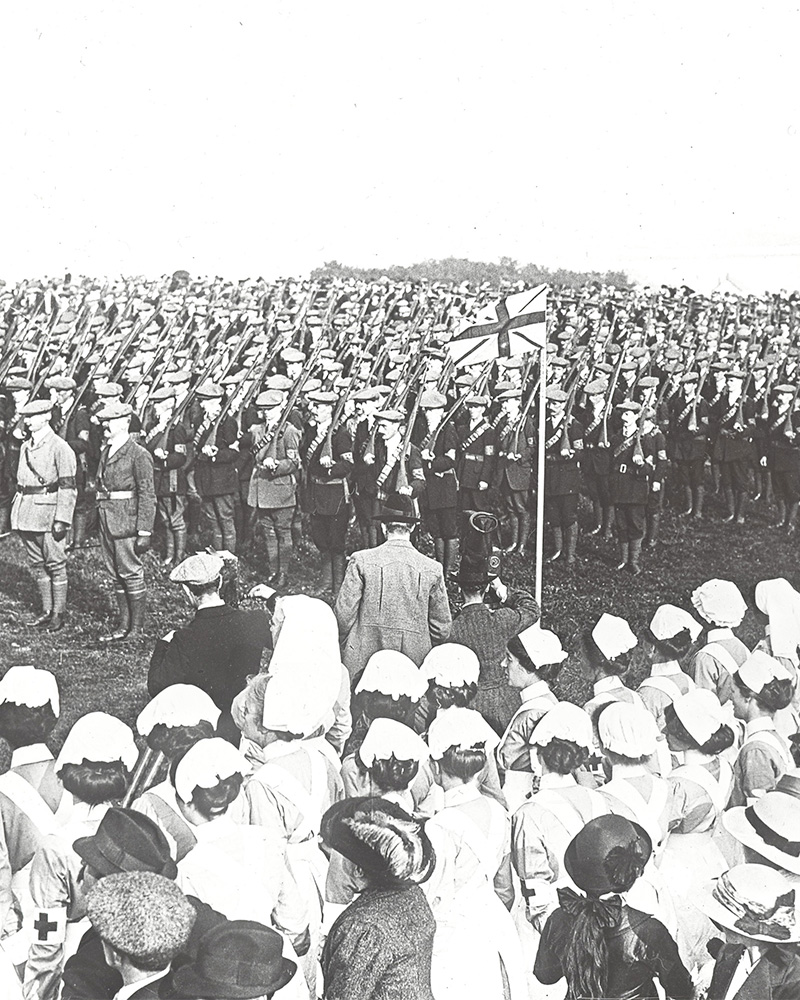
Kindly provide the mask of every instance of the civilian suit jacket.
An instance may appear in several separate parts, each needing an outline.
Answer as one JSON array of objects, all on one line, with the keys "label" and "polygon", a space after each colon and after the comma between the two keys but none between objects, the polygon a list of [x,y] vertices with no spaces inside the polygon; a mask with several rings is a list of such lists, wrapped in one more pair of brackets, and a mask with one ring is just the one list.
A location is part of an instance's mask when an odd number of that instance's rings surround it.
[{"label": "civilian suit jacket", "polygon": [[406,539],[391,539],[376,548],[355,552],[351,557],[335,605],[342,646],[342,659],[353,679],[361,672],[372,654],[381,649],[394,649],[403,652],[419,665],[433,644],[445,641],[450,633],[452,619],[441,565],[420,553]]},{"label": "civilian suit jacket", "polygon": [[[734,995],[734,1000],[796,1000],[800,995],[800,958],[791,950],[797,946],[788,945],[784,948],[776,945],[767,949],[753,968],[748,977]],[[707,1000],[725,1000],[743,950],[743,946],[726,944],[717,956]]]},{"label": "civilian suit jacket", "polygon": [[151,658],[148,680],[148,691],[152,697],[168,686],[178,683],[195,685],[208,694],[223,713],[218,724],[218,734],[237,743],[239,735],[233,723],[230,710],[232,700],[245,687],[247,675],[259,673],[262,651],[270,641],[269,622],[262,611],[244,611],[223,605],[198,609],[193,620],[185,627],[176,629],[170,641],[158,640]]}]

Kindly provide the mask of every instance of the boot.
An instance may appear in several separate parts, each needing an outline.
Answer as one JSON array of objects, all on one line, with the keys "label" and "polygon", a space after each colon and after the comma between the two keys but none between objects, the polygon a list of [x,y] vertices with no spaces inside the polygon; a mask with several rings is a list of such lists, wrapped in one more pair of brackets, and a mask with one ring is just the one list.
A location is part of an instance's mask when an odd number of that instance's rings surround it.
[{"label": "boot", "polygon": [[531,526],[531,515],[526,510],[519,515],[519,533],[517,551],[518,554],[523,557],[527,555],[527,548]]},{"label": "boot", "polygon": [[161,566],[166,567],[170,566],[174,560],[175,550],[175,543],[173,533],[171,529],[167,527],[166,534],[165,554],[163,558],[159,560]]},{"label": "boot", "polygon": [[332,589],[334,598],[338,593],[342,582],[344,578],[346,566],[346,558],[344,553],[335,553],[332,557]]},{"label": "boot", "polygon": [[566,565],[573,566],[576,560],[576,548],[578,532],[578,526],[576,522],[566,528]]},{"label": "boot", "polygon": [[54,579],[52,582],[52,597],[53,601],[52,614],[48,625],[46,626],[48,631],[58,631],[62,629],[64,625],[64,620],[67,598],[68,583],[65,572],[63,579]]},{"label": "boot", "polygon": [[509,544],[502,549],[505,554],[511,554],[517,550],[519,543],[519,538],[520,530],[519,520],[516,514],[511,514],[509,519],[511,531]]},{"label": "boot", "polygon": [[727,512],[723,520],[726,523],[732,522],[736,516],[734,493],[733,489],[730,487],[725,487],[724,494]]},{"label": "boot", "polygon": [[746,495],[744,492],[736,493],[735,502],[735,519],[737,524],[745,524],[744,512],[745,499]]},{"label": "boot", "polygon": [[647,525],[645,543],[648,548],[655,548],[657,544],[659,531],[661,512],[654,512],[646,516]]},{"label": "boot", "polygon": [[692,512],[692,492],[690,486],[685,486],[683,490],[684,494],[684,499],[685,509],[678,512],[680,516],[689,516]]},{"label": "boot", "polygon": [[786,526],[787,509],[784,501],[779,499],[777,503],[778,509],[778,514],[776,520],[770,526],[774,528],[781,528]]},{"label": "boot", "polygon": [[547,559],[548,562],[555,562],[561,557],[563,544],[563,538],[562,529],[559,527],[553,529],[553,534],[555,547],[554,551]]},{"label": "boot", "polygon": [[40,594],[42,603],[42,613],[27,623],[33,627],[41,627],[49,625],[51,619],[53,608],[53,593],[51,581],[49,576],[45,574],[36,580]]},{"label": "boot", "polygon": [[620,542],[620,561],[616,567],[617,571],[621,571],[625,569],[628,564],[629,552],[629,544],[626,542]]},{"label": "boot", "polygon": [[146,608],[146,591],[139,591],[127,595],[130,612],[130,625],[127,633],[127,637],[135,637],[144,635],[144,623]]},{"label": "boot", "polygon": [[704,486],[698,486],[693,493],[693,515],[695,519],[701,519],[703,515],[704,498],[705,490]]},{"label": "boot", "polygon": [[609,541],[612,539],[612,527],[614,519],[614,508],[612,504],[603,508],[603,521],[602,536],[604,540]]},{"label": "boot", "polygon": [[459,540],[455,537],[444,541],[445,546],[444,553],[444,571],[446,578],[453,579],[457,578],[457,568],[459,552]]},{"label": "boot", "polygon": [[790,504],[786,519],[786,533],[790,536],[795,534],[797,529],[798,509],[800,505],[797,501]]},{"label": "boot", "polygon": [[332,558],[330,552],[322,552],[322,581],[323,589],[330,592],[333,592],[333,577]]},{"label": "boot", "polygon": [[174,531],[174,565],[179,565],[185,558],[187,542],[187,530],[185,527]]},{"label": "boot", "polygon": [[82,548],[86,540],[88,524],[88,516],[86,512],[75,512],[72,527],[72,539],[69,548],[71,550]]},{"label": "boot", "polygon": [[444,539],[436,537],[434,540],[435,558],[443,567],[445,564],[445,551],[446,543]]},{"label": "boot", "polygon": [[602,509],[599,501],[595,500],[592,501],[594,526],[587,532],[588,535],[593,536],[599,534],[602,530]]},{"label": "boot", "polygon": [[629,544],[629,562],[628,567],[632,575],[636,576],[642,571],[639,562],[642,545],[642,539],[632,539]]},{"label": "boot", "polygon": [[715,495],[720,491],[720,470],[719,463],[712,463],[711,470],[712,468],[712,488]]},{"label": "boot", "polygon": [[115,596],[118,608],[118,621],[116,627],[110,632],[99,636],[99,642],[106,643],[118,641],[126,637],[130,627],[130,612],[127,595],[124,590],[115,590]]}]

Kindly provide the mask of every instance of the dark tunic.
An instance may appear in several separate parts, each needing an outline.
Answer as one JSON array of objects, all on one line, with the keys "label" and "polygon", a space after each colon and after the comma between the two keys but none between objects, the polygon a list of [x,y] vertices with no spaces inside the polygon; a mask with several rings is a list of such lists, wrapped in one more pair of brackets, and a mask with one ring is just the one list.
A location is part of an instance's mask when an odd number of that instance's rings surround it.
[{"label": "dark tunic", "polygon": [[435,920],[421,888],[414,886],[409,888],[383,889],[368,889],[352,902],[333,924],[324,946],[321,961],[325,984],[325,1000],[434,1000],[430,980]]}]

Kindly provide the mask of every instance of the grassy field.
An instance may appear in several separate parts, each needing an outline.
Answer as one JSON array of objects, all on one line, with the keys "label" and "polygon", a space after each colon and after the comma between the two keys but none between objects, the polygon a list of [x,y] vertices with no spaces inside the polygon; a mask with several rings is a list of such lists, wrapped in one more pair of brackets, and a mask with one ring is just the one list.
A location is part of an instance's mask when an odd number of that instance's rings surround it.
[{"label": "grassy field", "polygon": [[[769,527],[776,510],[751,503],[745,526],[721,523],[721,507],[713,497],[703,522],[687,521],[668,511],[663,515],[661,541],[656,549],[643,555],[643,572],[637,577],[615,571],[617,544],[582,535],[578,544],[579,563],[572,571],[557,563],[545,568],[543,625],[556,631],[571,654],[561,675],[560,694],[580,703],[589,696],[578,650],[580,633],[605,610],[626,617],[638,633],[659,603],[670,602],[690,609],[690,592],[711,576],[735,580],[752,607],[754,585],[761,579],[783,576],[798,585],[798,540]],[[153,556],[146,557],[149,598],[146,638],[107,648],[97,641],[111,620],[113,595],[96,547],[74,553],[70,559],[69,619],[65,630],[52,634],[27,627],[24,620],[38,609],[37,594],[19,541],[13,537],[0,543],[0,669],[28,662],[55,672],[62,692],[62,715],[53,742],[57,746],[76,717],[90,710],[110,711],[131,724],[146,701],[146,675],[154,639],[188,620],[193,612]],[[292,568],[289,590],[320,596],[319,562],[315,551],[305,543]],[[503,576],[511,585],[532,586],[533,560],[508,557]],[[762,616],[751,610],[737,632],[751,646],[763,633]],[[260,578],[258,560],[245,556],[240,567],[243,592]]]}]

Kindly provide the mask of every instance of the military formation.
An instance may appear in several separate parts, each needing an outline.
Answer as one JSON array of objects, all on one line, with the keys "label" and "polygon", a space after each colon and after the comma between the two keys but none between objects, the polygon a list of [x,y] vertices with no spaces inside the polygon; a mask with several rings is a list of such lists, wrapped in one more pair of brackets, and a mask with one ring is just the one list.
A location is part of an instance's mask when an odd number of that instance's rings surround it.
[{"label": "military formation", "polygon": [[[150,549],[164,566],[175,566],[191,551],[210,548],[253,560],[274,586],[283,587],[309,541],[321,556],[324,589],[336,594],[343,578],[348,550],[375,546],[384,539],[376,514],[392,492],[412,496],[437,560],[453,578],[468,518],[476,511],[498,515],[494,544],[522,558],[532,558],[537,504],[541,365],[537,352],[456,368],[447,343],[480,309],[517,288],[344,280],[193,282],[185,271],[161,280],[23,282],[0,293],[4,340],[0,374],[0,534],[20,533],[42,599],[34,626],[58,630],[66,618],[69,556],[97,537],[118,605],[118,621],[102,641],[117,642],[142,631],[147,596],[143,556]],[[627,290],[591,284],[579,290],[550,290],[547,326],[544,505],[546,559],[571,567],[579,557],[581,531],[607,539],[610,565],[640,573],[642,550],[656,545],[665,504],[691,520],[711,516],[742,525],[755,503],[774,513],[775,529],[796,532],[800,495],[797,302],[790,296],[698,295],[687,287]]]}]

